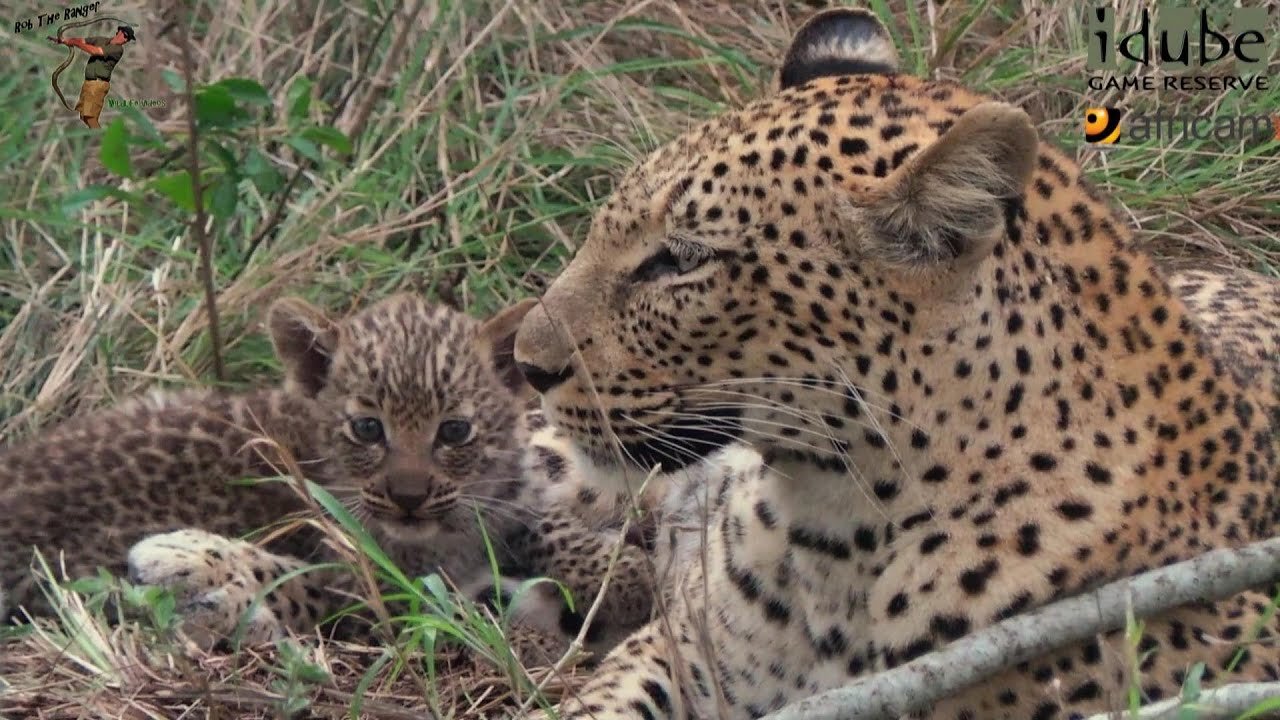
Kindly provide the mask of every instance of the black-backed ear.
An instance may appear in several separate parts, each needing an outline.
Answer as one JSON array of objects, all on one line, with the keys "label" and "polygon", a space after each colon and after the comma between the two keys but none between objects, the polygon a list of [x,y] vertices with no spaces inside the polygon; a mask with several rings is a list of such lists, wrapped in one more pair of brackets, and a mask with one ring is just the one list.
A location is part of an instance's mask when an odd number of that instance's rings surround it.
[{"label": "black-backed ear", "polygon": [[324,387],[328,379],[331,358],[338,342],[338,331],[334,322],[322,311],[300,298],[286,297],[275,301],[268,310],[267,325],[276,354],[285,368],[287,389],[313,397]]},{"label": "black-backed ear", "polygon": [[804,23],[792,39],[779,73],[777,83],[780,89],[790,88],[820,77],[862,74],[890,74],[898,72],[898,59],[892,38],[882,23],[870,11],[848,8],[839,8],[820,12]]},{"label": "black-backed ear", "polygon": [[1038,135],[1025,111],[1002,102],[983,102],[964,113],[936,142],[915,156],[886,179],[885,184],[865,205],[868,252],[887,264],[911,267],[926,267],[943,263],[979,259],[991,251],[999,235],[994,231],[1004,222],[1004,203],[1022,196],[1034,169],[1038,148]]},{"label": "black-backed ear", "polygon": [[519,369],[514,357],[514,348],[516,334],[525,316],[539,301],[535,298],[529,298],[518,302],[500,311],[484,322],[479,331],[477,340],[484,356],[490,358],[497,376],[506,386],[522,400],[532,398],[536,394]]}]

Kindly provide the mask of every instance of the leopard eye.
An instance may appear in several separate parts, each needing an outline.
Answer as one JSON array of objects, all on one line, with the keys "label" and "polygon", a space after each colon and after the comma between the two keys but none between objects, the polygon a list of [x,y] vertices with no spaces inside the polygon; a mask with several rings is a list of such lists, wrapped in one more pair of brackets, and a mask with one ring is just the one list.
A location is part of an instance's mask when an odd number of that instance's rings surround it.
[{"label": "leopard eye", "polygon": [[633,279],[637,281],[651,281],[665,276],[685,274],[697,269],[715,256],[714,252],[699,243],[676,237],[668,239],[668,244],[640,264],[633,273]]},{"label": "leopard eye", "polygon": [[467,420],[451,419],[443,422],[438,426],[436,438],[438,444],[445,446],[456,447],[464,444],[471,440],[474,434],[472,425]]},{"label": "leopard eye", "polygon": [[683,274],[691,272],[714,258],[716,254],[712,249],[700,243],[677,236],[670,238],[669,245],[673,256],[676,260],[678,271]]},{"label": "leopard eye", "polygon": [[385,438],[384,427],[379,419],[371,417],[358,417],[352,419],[349,424],[352,435],[357,441],[369,444],[381,443]]},{"label": "leopard eye", "polygon": [[662,249],[642,262],[632,273],[633,280],[639,282],[653,281],[666,276],[675,275],[682,272],[680,268],[681,263],[673,254],[669,248],[663,247]]}]

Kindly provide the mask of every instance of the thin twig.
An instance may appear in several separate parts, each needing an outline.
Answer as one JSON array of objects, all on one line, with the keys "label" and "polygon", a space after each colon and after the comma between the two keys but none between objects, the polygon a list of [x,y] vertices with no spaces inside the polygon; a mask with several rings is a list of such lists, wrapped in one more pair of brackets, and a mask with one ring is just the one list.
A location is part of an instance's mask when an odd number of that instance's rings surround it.
[{"label": "thin twig", "polygon": [[1236,549],[1216,550],[1189,560],[1105,585],[1099,589],[1008,619],[896,668],[792,704],[764,719],[771,720],[880,720],[899,717],[928,706],[1012,666],[1126,625],[1126,603],[1131,599],[1134,616],[1151,617],[1177,607],[1196,602],[1221,600],[1253,588],[1263,587],[1280,580],[1280,537]]},{"label": "thin twig", "polygon": [[220,333],[220,326],[216,302],[216,292],[213,274],[211,239],[206,231],[206,215],[203,203],[203,189],[201,179],[196,108],[194,97],[194,64],[189,27],[177,35],[181,47],[185,88],[185,98],[187,106],[188,141],[187,145],[189,166],[188,171],[191,177],[195,216],[191,226],[198,245],[200,264],[199,273],[203,287],[205,308],[208,318],[214,376],[219,383],[225,380]]}]

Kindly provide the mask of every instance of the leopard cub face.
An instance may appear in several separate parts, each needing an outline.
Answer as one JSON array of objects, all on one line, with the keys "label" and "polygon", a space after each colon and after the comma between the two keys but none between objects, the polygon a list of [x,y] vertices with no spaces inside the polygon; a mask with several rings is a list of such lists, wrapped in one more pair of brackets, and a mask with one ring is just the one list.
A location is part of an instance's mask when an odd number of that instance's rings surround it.
[{"label": "leopard cub face", "polygon": [[320,481],[382,542],[450,548],[480,544],[478,512],[489,534],[498,535],[520,518],[521,458],[527,432],[521,418],[531,392],[514,365],[511,352],[514,333],[532,301],[512,306],[483,322],[411,295],[401,293],[338,321],[296,297],[279,300],[270,309],[267,322],[275,350],[286,370],[286,389],[313,399],[318,405],[322,426],[315,428]]}]

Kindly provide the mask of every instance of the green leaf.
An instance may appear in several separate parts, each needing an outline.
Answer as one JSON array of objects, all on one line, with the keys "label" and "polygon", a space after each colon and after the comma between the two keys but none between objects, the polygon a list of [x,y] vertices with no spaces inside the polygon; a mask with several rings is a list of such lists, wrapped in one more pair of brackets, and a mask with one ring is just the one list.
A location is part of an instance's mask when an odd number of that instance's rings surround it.
[{"label": "green leaf", "polygon": [[453,604],[450,593],[439,574],[433,573],[420,579],[425,588],[435,600],[440,608],[444,610],[451,609]]},{"label": "green leaf", "polygon": [[350,153],[352,148],[350,140],[338,129],[325,126],[314,126],[305,130],[302,135],[307,139],[317,143],[324,144],[341,153]]},{"label": "green leaf", "polygon": [[1252,720],[1256,718],[1263,718],[1273,711],[1280,710],[1280,698],[1269,698],[1252,707],[1244,713],[1238,716],[1235,720]]},{"label": "green leaf", "polygon": [[149,184],[150,188],[173,201],[175,205],[188,212],[194,212],[195,208],[192,178],[186,169],[155,178]]},{"label": "green leaf", "polygon": [[154,620],[158,619],[167,609],[171,614],[174,607],[172,592],[163,587],[148,585],[131,585],[125,584],[122,589],[122,596],[131,607],[149,610]]},{"label": "green leaf", "polygon": [[1193,704],[1200,699],[1202,687],[1201,682],[1205,667],[1203,662],[1195,663],[1185,677],[1180,695],[1181,705],[1178,711],[1178,720],[1195,720],[1200,716],[1198,711]]},{"label": "green leaf", "polygon": [[238,161],[233,153],[223,145],[213,140],[208,140],[207,143],[211,152],[221,163],[229,174],[239,175],[239,165]]},{"label": "green leaf", "polygon": [[229,218],[234,215],[238,202],[238,183],[236,178],[231,175],[224,174],[214,183],[210,198],[210,210],[214,216],[222,218]]},{"label": "green leaf", "polygon": [[287,139],[286,143],[300,154],[309,159],[316,161],[320,161],[320,152],[318,147],[310,140],[301,136],[294,136]]},{"label": "green leaf", "polygon": [[176,599],[173,593],[167,589],[157,588],[157,592],[151,596],[151,602],[150,607],[155,625],[158,629],[166,629],[174,625],[176,605]]},{"label": "green leaf", "polygon": [[115,197],[128,202],[137,202],[137,196],[113,187],[102,185],[92,185],[76,191],[63,198],[58,208],[64,217],[70,218],[90,203],[105,197]]},{"label": "green leaf", "polygon": [[[380,671],[395,658],[390,650],[384,650],[383,654],[379,655],[361,677],[352,696],[349,713],[350,720],[358,720],[362,715],[363,703],[368,692],[373,683],[379,676]],[[434,653],[427,656],[432,657]]]},{"label": "green leaf", "polygon": [[251,179],[260,192],[264,194],[274,192],[283,184],[283,177],[267,157],[255,148],[250,148],[247,153],[243,167],[243,173]]},{"label": "green leaf", "polygon": [[300,668],[299,673],[299,679],[310,684],[321,684],[329,681],[330,677],[328,673],[318,665],[307,663]]},{"label": "green leaf", "polygon": [[104,579],[99,576],[86,576],[65,583],[63,586],[67,590],[85,595],[96,595],[105,592],[110,589],[112,585],[112,581],[110,577]]},{"label": "green leaf", "polygon": [[181,93],[185,91],[185,83],[183,78],[177,71],[170,69],[163,69],[161,73],[162,78],[171,91],[177,93]]},{"label": "green leaf", "polygon": [[132,168],[129,153],[129,139],[123,117],[118,117],[110,123],[103,133],[100,146],[100,159],[104,167],[109,171],[120,177],[128,178],[132,176]]},{"label": "green leaf", "polygon": [[298,78],[287,90],[286,99],[288,110],[288,114],[291,119],[306,119],[309,113],[311,102],[312,81],[308,78],[303,76]]},{"label": "green leaf", "polygon": [[254,80],[246,78],[227,78],[218,82],[214,86],[223,88],[236,100],[256,105],[265,106],[273,105],[271,98],[261,84]]},{"label": "green leaf", "polygon": [[243,108],[238,107],[235,99],[229,91],[215,84],[202,89],[195,94],[196,117],[200,124],[212,127],[231,125],[248,116]]}]

